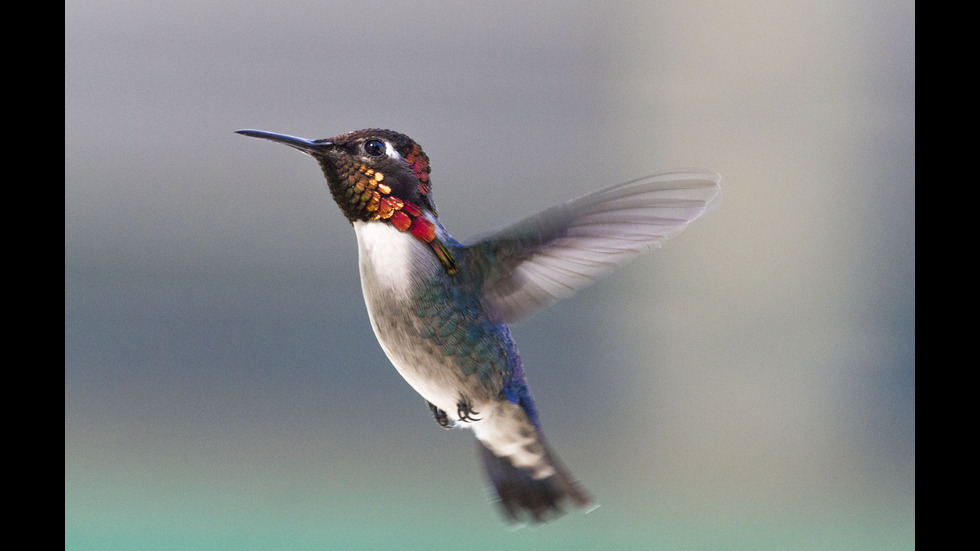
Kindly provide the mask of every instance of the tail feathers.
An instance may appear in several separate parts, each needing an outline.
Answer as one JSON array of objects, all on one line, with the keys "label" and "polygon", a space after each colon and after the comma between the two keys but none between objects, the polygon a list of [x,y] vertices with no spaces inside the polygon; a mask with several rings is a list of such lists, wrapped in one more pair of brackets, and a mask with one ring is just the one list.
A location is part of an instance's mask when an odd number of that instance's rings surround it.
[{"label": "tail feathers", "polygon": [[496,455],[477,439],[477,446],[483,461],[485,471],[496,491],[504,515],[509,523],[522,523],[528,515],[532,523],[539,524],[558,517],[564,513],[562,506],[565,501],[571,501],[574,506],[584,508],[591,504],[591,499],[574,479],[560,464],[554,454],[547,450],[547,459],[554,469],[554,474],[545,478],[535,479],[528,470],[516,467],[509,458]]}]

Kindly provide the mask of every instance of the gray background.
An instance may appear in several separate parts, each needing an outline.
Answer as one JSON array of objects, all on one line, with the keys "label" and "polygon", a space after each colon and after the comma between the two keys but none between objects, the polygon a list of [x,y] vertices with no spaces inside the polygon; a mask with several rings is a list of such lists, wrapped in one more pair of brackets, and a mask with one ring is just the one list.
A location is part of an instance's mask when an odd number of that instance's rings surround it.
[{"label": "gray background", "polygon": [[[915,407],[915,6],[912,2],[855,1],[479,2],[112,2],[93,0],[65,4],[65,549],[321,549],[325,548],[512,549],[914,549]],[[287,148],[232,134],[241,127],[319,138],[364,127],[394,128],[416,138],[432,159],[435,198],[444,224],[463,241],[598,187],[677,167],[713,168],[724,176],[724,203],[660,250],[513,328],[550,442],[602,506],[543,527],[512,532],[505,529],[487,495],[469,433],[439,430],[422,401],[397,375],[374,340],[360,296],[353,233],[330,198],[315,162]]]}]

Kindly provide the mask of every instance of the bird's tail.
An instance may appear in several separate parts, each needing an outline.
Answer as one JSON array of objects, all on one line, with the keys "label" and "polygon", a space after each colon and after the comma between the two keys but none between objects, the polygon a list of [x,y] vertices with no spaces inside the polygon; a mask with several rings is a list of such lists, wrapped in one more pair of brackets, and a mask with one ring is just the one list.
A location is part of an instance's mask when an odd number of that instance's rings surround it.
[{"label": "bird's tail", "polygon": [[542,461],[549,466],[547,476],[541,476],[541,470],[537,469],[538,477],[535,476],[535,470],[515,466],[512,457],[498,456],[478,439],[477,445],[485,471],[496,492],[502,510],[509,523],[519,523],[528,515],[533,523],[542,523],[561,515],[564,502],[569,501],[576,507],[585,508],[591,504],[591,499],[577,482],[560,463],[555,455],[538,434],[538,442],[544,451]]}]

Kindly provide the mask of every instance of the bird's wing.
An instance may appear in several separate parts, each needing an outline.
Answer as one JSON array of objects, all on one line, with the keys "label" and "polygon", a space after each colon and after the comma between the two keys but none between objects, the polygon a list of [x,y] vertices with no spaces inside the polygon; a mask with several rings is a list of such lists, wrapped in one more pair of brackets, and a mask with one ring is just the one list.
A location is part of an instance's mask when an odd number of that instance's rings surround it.
[{"label": "bird's wing", "polygon": [[503,322],[511,322],[524,318],[537,309],[566,298],[639,255],[659,247],[665,241],[677,235],[691,222],[703,214],[720,195],[720,175],[709,172],[671,172],[643,178],[607,188],[544,211],[477,242],[467,248],[475,267],[483,276],[483,301]]}]

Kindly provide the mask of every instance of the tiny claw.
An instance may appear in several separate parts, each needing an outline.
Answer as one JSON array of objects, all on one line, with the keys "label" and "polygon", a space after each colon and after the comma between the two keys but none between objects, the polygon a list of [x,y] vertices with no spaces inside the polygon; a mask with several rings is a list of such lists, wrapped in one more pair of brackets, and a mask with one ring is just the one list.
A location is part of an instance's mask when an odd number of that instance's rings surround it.
[{"label": "tiny claw", "polygon": [[427,402],[428,405],[434,416],[434,417],[438,424],[444,428],[448,429],[452,428],[446,412],[440,409],[432,403]]},{"label": "tiny claw", "polygon": [[481,418],[473,416],[479,414],[479,412],[471,409],[471,407],[467,400],[464,398],[457,403],[457,414],[460,421],[471,422],[481,421]]}]

